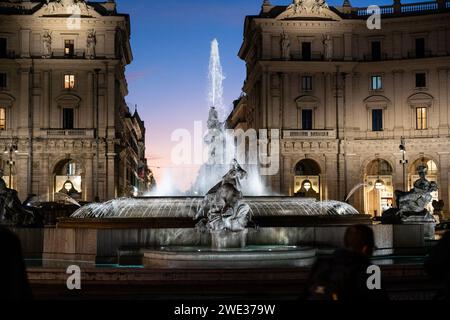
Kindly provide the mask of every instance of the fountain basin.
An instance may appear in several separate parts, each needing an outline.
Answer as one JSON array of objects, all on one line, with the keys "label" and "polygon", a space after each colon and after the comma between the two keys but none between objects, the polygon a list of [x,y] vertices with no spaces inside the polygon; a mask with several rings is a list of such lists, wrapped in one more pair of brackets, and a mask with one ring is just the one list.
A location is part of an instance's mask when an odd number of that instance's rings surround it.
[{"label": "fountain basin", "polygon": [[192,247],[163,247],[159,250],[148,250],[144,251],[143,265],[147,268],[193,269],[232,269],[243,268],[247,269],[260,268],[289,267],[303,267],[312,265],[316,258],[317,250],[309,247],[285,246],[249,246],[241,249],[227,249],[215,250],[210,248]]},{"label": "fountain basin", "polygon": [[212,248],[217,250],[237,248],[245,248],[247,241],[248,229],[240,232],[228,232],[223,230],[221,231],[210,231],[211,237]]}]

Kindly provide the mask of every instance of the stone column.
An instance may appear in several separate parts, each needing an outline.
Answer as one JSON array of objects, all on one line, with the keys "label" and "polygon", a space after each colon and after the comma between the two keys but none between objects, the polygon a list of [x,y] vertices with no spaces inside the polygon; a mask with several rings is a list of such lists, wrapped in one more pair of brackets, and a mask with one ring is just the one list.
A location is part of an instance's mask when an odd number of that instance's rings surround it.
[{"label": "stone column", "polygon": [[394,31],[396,32],[393,32],[393,58],[396,59],[401,59],[402,55],[402,33],[398,31]]},{"label": "stone column", "polygon": [[87,111],[85,115],[83,115],[83,119],[86,124],[87,129],[88,128],[95,128],[95,115],[96,105],[95,107],[96,92],[94,84],[95,77],[93,72],[88,72],[87,93],[87,103],[85,104]]},{"label": "stone column", "polygon": [[50,114],[51,107],[51,103],[52,99],[51,94],[52,90],[51,89],[51,71],[44,71],[43,74],[44,79],[43,92],[43,105],[41,114],[42,118],[41,124],[41,128],[50,128],[50,124],[51,112]]},{"label": "stone column", "polygon": [[325,167],[326,165],[325,172],[326,178],[324,179],[326,184],[325,187],[326,191],[323,198],[326,200],[329,200],[338,199],[337,188],[337,170],[336,172],[337,164],[337,154],[327,154],[325,160],[326,162]]},{"label": "stone column", "polygon": [[27,197],[28,193],[28,183],[31,183],[27,177],[28,167],[28,155],[25,153],[19,153],[15,159],[15,172],[17,173],[15,176],[15,188],[18,192],[19,199],[24,202]]},{"label": "stone column", "polygon": [[335,112],[334,97],[333,93],[334,91],[332,87],[332,74],[330,73],[326,73],[325,76],[325,90],[326,94],[325,105],[325,123],[326,129],[335,129]]},{"label": "stone column", "polygon": [[393,73],[394,103],[394,132],[399,132],[401,135],[405,127],[408,127],[405,122],[406,122],[403,112],[403,94],[402,96],[403,88],[403,70],[394,70]]},{"label": "stone column", "polygon": [[105,53],[108,59],[109,58],[113,58],[115,57],[116,39],[116,30],[108,30],[106,31],[105,42]]},{"label": "stone column", "polygon": [[262,48],[260,48],[260,49],[262,53],[261,59],[266,60],[272,59],[271,58],[271,51],[272,43],[271,45],[272,38],[272,34],[267,32],[263,32],[262,35]]},{"label": "stone column", "polygon": [[54,200],[49,197],[53,194],[49,192],[51,187],[49,184],[53,178],[52,172],[50,172],[49,165],[49,158],[48,153],[42,153],[40,154],[35,154],[35,161],[39,162],[38,170],[34,170],[35,183],[37,184],[37,188],[32,190],[32,193],[40,195],[47,195],[47,201]]},{"label": "stone column", "polygon": [[354,74],[350,73],[346,75],[345,80],[345,107],[344,105],[345,110],[345,114],[344,118],[345,124],[345,130],[353,130],[356,126],[354,122],[355,120],[354,116],[355,116],[353,109],[353,75]]},{"label": "stone column", "polygon": [[262,76],[261,93],[261,103],[260,107],[262,112],[262,124],[261,128],[265,129],[268,128],[268,118],[267,120],[268,114],[267,103],[267,99],[269,92],[269,84],[268,86],[269,76],[267,72],[268,71],[264,71]]},{"label": "stone column", "polygon": [[289,110],[292,106],[292,104],[290,96],[290,77],[288,73],[283,73],[282,78],[283,79],[282,84],[283,91],[281,108],[280,113],[281,111],[281,127],[280,129],[282,130],[286,128],[286,123],[290,122],[286,121],[285,116],[289,114],[288,108]]},{"label": "stone column", "polygon": [[289,156],[284,156],[283,161],[283,169],[281,173],[283,176],[283,180],[282,193],[289,196],[293,195],[293,175],[291,171],[292,171],[292,160]]},{"label": "stone column", "polygon": [[20,57],[23,58],[30,58],[30,36],[31,30],[23,29],[21,30],[20,31]]},{"label": "stone column", "polygon": [[108,200],[116,198],[117,194],[117,188],[118,188],[115,169],[115,162],[116,154],[112,153],[108,153],[106,157],[107,162],[106,165],[106,197]]},{"label": "stone column", "polygon": [[95,164],[94,162],[94,158],[93,154],[89,154],[85,156],[85,169],[84,178],[83,185],[84,183],[83,197],[85,201],[93,201],[95,197],[93,190],[95,189],[94,184],[93,169]]},{"label": "stone column", "polygon": [[446,54],[446,30],[444,27],[440,27],[438,30],[438,52],[437,54],[441,56],[445,56]]},{"label": "stone column", "polygon": [[17,113],[18,117],[18,127],[20,135],[28,135],[28,126],[29,124],[28,113],[30,98],[29,94],[30,92],[30,68],[21,68],[19,72],[20,72],[20,99],[19,112]]},{"label": "stone column", "polygon": [[448,68],[438,68],[439,88],[439,129],[440,133],[444,134],[448,134],[449,125],[448,118],[448,108],[449,104],[448,93]]},{"label": "stone column", "polygon": [[[365,182],[361,178],[362,174],[360,164],[360,157],[355,154],[346,154],[346,164],[347,186],[347,192],[346,197],[350,191],[360,183]],[[364,212],[363,188],[359,190],[351,197],[350,202],[359,212]]]},{"label": "stone column", "polygon": [[350,33],[345,33],[344,36],[344,60],[349,61],[353,60],[352,59],[352,34]]},{"label": "stone column", "polygon": [[115,86],[115,66],[108,66],[107,75],[107,96],[105,99],[104,111],[105,109],[107,116],[107,121],[105,121],[107,128],[107,138],[115,138],[115,126],[116,104],[121,103],[116,100],[115,93],[116,95]]}]

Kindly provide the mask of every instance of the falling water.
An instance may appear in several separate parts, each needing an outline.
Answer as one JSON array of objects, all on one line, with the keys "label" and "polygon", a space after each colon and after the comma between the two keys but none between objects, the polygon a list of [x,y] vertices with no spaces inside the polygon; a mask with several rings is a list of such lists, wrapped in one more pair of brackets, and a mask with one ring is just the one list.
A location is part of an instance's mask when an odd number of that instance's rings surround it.
[{"label": "falling water", "polygon": [[[168,197],[166,198],[155,198],[151,199],[141,198],[127,199],[129,198],[116,199],[100,204],[92,204],[82,207],[73,214],[72,218],[84,219],[89,218],[191,218],[195,215],[202,204],[202,198],[174,197]],[[359,215],[358,211],[348,204],[335,201],[327,201],[319,202],[314,199],[306,199],[275,197],[248,197],[245,201],[250,207],[252,213],[255,217],[274,216],[336,216]]]}]

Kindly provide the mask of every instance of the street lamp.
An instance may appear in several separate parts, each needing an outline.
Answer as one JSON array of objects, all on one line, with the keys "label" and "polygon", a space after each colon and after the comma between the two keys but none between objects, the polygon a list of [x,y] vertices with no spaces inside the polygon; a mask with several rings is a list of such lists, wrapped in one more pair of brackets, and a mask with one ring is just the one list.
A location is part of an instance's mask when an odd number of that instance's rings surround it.
[{"label": "street lamp", "polygon": [[7,161],[9,168],[9,185],[8,187],[12,189],[12,169],[15,164],[15,163],[13,160],[13,155],[18,153],[18,147],[16,143],[12,143],[12,142],[5,146],[4,154],[8,154],[9,155],[8,162]]},{"label": "street lamp", "polygon": [[406,142],[404,137],[401,137],[401,143],[399,147],[400,151],[402,154],[402,160],[400,160],[400,163],[403,167],[403,188],[405,192],[407,191],[406,182],[406,167],[408,163],[408,160],[406,160]]}]

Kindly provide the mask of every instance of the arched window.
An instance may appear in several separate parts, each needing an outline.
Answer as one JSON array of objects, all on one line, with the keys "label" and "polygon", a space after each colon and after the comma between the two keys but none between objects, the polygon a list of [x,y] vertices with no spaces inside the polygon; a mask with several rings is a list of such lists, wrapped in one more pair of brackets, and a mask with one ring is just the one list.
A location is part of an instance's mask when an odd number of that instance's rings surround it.
[{"label": "arched window", "polygon": [[297,164],[295,168],[295,172],[296,176],[307,176],[312,175],[312,176],[316,175],[320,175],[321,171],[319,165],[314,160],[306,159],[301,161]]},{"label": "arched window", "polygon": [[321,171],[320,167],[316,161],[309,159],[305,159],[299,162],[298,162],[295,168],[295,179],[294,192],[295,196],[305,198],[310,198],[320,200],[320,177]]},{"label": "arched window", "polygon": [[54,173],[55,181],[55,187],[54,192],[57,193],[66,194],[75,199],[80,199],[82,194],[82,172],[80,164],[76,161],[71,159],[66,159],[59,162],[55,167]]}]

